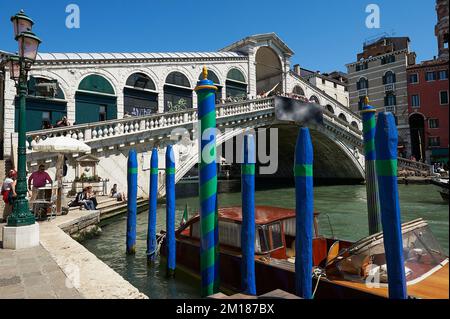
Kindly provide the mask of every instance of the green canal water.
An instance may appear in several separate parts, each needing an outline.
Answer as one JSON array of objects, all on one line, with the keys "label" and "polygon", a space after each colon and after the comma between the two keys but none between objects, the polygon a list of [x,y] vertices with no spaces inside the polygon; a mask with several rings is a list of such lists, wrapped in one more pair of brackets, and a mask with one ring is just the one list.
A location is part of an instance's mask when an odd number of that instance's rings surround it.
[{"label": "green canal water", "polygon": [[[136,248],[137,252],[135,256],[125,256],[126,216],[120,216],[106,221],[102,226],[103,232],[99,237],[84,242],[84,246],[141,291],[151,298],[198,298],[200,284],[198,280],[178,271],[176,277],[172,279],[166,279],[164,265],[158,261],[153,267],[148,267],[146,263],[146,254],[147,212],[142,212],[137,219],[137,241]],[[320,213],[319,220],[320,231],[324,235],[356,241],[368,234],[367,221],[366,196],[364,185],[353,186],[322,186],[314,188],[315,208]],[[447,255],[449,250],[449,206],[441,198],[435,186],[429,185],[399,185],[402,221],[408,221],[421,217],[428,221],[434,234],[442,246]],[[290,208],[295,208],[294,195],[294,188],[283,188],[256,191],[256,205],[269,205]],[[181,219],[186,203],[190,214],[194,214],[198,207],[198,197],[187,197],[177,199],[177,226]],[[229,191],[219,194],[219,207],[240,205],[240,192],[231,192],[232,186]],[[158,231],[165,228],[165,205],[161,204],[158,208]],[[177,189],[178,194],[189,194],[183,189]]]}]

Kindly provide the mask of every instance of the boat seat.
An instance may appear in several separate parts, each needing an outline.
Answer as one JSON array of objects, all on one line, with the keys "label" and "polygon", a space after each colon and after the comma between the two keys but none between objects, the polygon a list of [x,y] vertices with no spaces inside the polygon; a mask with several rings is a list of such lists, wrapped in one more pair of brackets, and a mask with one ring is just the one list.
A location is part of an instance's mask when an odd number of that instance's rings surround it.
[{"label": "boat seat", "polygon": [[335,241],[330,248],[328,252],[328,254],[326,260],[326,266],[328,266],[331,261],[338,255],[339,251],[339,241]]},{"label": "boat seat", "polygon": [[[313,256],[313,264],[314,266],[318,266],[327,256],[327,240],[324,238],[314,238],[312,242]],[[291,258],[295,257],[296,253],[295,246],[295,241],[292,241],[291,247],[290,248],[286,248],[286,255],[288,259]]]},{"label": "boat seat", "polygon": [[294,257],[295,257],[295,240],[293,240],[291,244],[291,247],[290,248],[286,248],[286,254],[287,258]]},{"label": "boat seat", "polygon": [[320,237],[313,239],[312,247],[313,249],[313,266],[318,266],[326,259],[327,255],[327,242],[326,238]]}]

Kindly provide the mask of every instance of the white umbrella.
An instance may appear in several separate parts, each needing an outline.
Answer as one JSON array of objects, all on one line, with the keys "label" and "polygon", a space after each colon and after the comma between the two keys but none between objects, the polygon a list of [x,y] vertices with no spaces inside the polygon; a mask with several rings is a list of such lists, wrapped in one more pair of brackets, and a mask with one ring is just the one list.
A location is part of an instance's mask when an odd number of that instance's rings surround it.
[{"label": "white umbrella", "polygon": [[69,153],[86,152],[92,151],[91,150],[90,146],[81,141],[74,139],[70,137],[62,136],[57,137],[47,138],[44,140],[42,140],[32,146],[33,150],[39,152]]},{"label": "white umbrella", "polygon": [[59,137],[46,138],[45,140],[41,140],[37,143],[32,146],[33,150],[37,152],[43,152],[58,153],[58,158],[56,164],[56,179],[58,187],[57,190],[57,200],[56,204],[57,208],[57,213],[61,213],[62,197],[62,170],[64,163],[64,153],[91,152],[91,147],[81,141],[72,138],[67,136],[57,136]]}]

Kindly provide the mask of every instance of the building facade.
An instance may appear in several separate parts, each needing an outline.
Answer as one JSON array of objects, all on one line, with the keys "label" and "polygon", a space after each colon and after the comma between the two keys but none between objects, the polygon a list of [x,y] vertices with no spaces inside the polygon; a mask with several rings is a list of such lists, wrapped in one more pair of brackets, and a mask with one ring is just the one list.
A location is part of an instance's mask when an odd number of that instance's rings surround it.
[{"label": "building facade", "polygon": [[427,163],[440,162],[446,163],[448,161],[449,133],[449,91],[448,73],[449,71],[448,60],[436,59],[437,60],[426,61],[422,63],[408,68],[408,89],[409,111],[409,122],[411,134],[412,154],[418,160],[425,160]]},{"label": "building facade", "polygon": [[315,86],[320,90],[324,92],[329,95],[343,105],[349,108],[349,101],[348,82],[347,75],[344,73],[335,71],[330,73],[322,73],[319,71],[313,71],[302,68],[301,69],[299,65],[295,65],[293,70],[308,82]]},{"label": "building facade", "polygon": [[400,155],[405,157],[411,155],[411,148],[408,110],[407,77],[406,71],[408,66],[415,64],[415,53],[410,51],[409,45],[410,41],[408,37],[384,37],[364,44],[363,51],[357,55],[357,61],[350,63],[346,65],[348,72],[348,86],[350,105],[351,110],[355,112],[360,111],[364,104],[365,97],[368,96],[371,104],[379,111],[388,111],[393,113],[396,120],[399,136],[399,141],[398,145]]},{"label": "building facade", "polygon": [[448,48],[449,40],[449,0],[436,0],[436,9],[437,13],[438,21],[435,27],[435,35],[437,39],[438,47],[438,53],[440,59],[449,59],[449,46]]},{"label": "building facade", "polygon": [[425,161],[428,163],[440,162],[444,164],[448,163],[449,133],[449,88],[448,75],[449,71],[448,42],[448,21],[449,17],[448,4],[448,0],[438,0],[436,6],[437,16],[438,22],[435,29],[435,33],[438,45],[437,44],[438,57],[407,68],[408,80],[409,122],[411,135],[412,153],[416,159]]}]

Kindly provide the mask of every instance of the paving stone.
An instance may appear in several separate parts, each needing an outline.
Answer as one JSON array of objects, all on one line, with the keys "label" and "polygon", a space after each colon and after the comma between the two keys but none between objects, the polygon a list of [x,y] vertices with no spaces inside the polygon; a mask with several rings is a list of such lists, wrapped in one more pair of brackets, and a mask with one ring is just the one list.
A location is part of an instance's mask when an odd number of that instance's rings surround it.
[{"label": "paving stone", "polygon": [[34,277],[38,277],[43,275],[41,271],[37,270],[36,271],[28,273],[23,273],[22,276],[24,278]]},{"label": "paving stone", "polygon": [[21,278],[18,276],[14,276],[12,277],[0,278],[0,286],[1,288],[17,284],[21,283]]},{"label": "paving stone", "polygon": [[44,276],[41,275],[39,276],[28,277],[24,278],[24,283],[25,287],[33,287],[37,286],[42,287],[40,286],[48,285],[48,279]]},{"label": "paving stone", "polygon": [[15,284],[2,287],[1,286],[0,293],[0,297],[7,296],[5,295],[20,294],[20,293],[23,294],[24,292],[24,287],[20,282],[19,284]]}]

